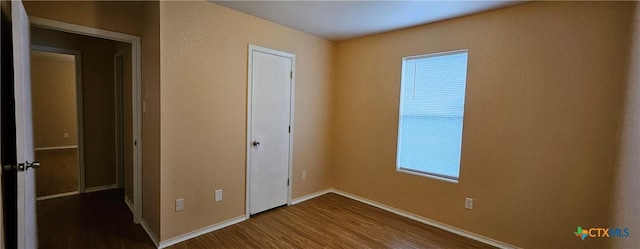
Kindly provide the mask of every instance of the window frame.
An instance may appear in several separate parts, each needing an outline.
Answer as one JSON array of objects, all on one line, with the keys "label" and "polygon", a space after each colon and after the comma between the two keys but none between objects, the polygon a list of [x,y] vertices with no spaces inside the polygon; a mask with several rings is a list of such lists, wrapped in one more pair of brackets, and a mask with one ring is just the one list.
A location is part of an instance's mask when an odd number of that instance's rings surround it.
[{"label": "window frame", "polygon": [[[403,105],[404,87],[403,83],[405,79],[405,66],[407,61],[450,55],[465,53],[467,54],[466,71],[467,77],[465,77],[465,96],[463,102],[463,109],[466,104],[466,89],[468,78],[468,71],[469,65],[468,61],[469,51],[468,49],[457,49],[459,50],[454,50],[409,56],[402,57],[401,64],[400,90],[398,114],[398,120],[396,154],[396,171],[404,173],[428,178],[456,184],[460,182],[460,174],[462,163],[462,142],[461,140],[460,155],[460,161],[458,165],[459,170],[458,177],[456,178],[440,174],[407,168],[401,167],[400,164],[400,147],[402,139],[402,115]],[[463,111],[462,120],[463,118],[462,129],[462,133],[464,136],[464,109]]]}]

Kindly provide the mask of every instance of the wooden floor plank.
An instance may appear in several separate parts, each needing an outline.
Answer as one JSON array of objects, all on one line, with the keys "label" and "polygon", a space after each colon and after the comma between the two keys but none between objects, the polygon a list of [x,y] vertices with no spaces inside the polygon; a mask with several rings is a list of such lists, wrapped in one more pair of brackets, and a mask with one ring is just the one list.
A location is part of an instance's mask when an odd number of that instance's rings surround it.
[{"label": "wooden floor plank", "polygon": [[[247,221],[200,236],[169,247],[173,249],[258,248],[296,249],[301,248],[446,248],[494,248],[488,245],[432,227],[336,194],[330,193],[293,206],[285,206],[254,215]],[[132,223],[132,215],[123,201],[123,192],[118,189],[41,201],[38,202],[38,217],[40,248],[46,249],[63,248],[154,248],[153,244],[141,227]]]},{"label": "wooden floor plank", "polygon": [[39,249],[76,248],[88,249],[93,248],[99,249],[126,248],[155,248],[153,244],[141,226],[134,224],[132,214],[124,202],[123,190],[108,190],[84,194],[39,201],[37,203]]},{"label": "wooden floor plank", "polygon": [[296,205],[278,208],[254,215],[247,221],[200,236],[169,247],[173,249],[237,248],[494,248],[494,247],[430,226],[414,221],[369,205],[346,198],[336,194],[330,193]]}]

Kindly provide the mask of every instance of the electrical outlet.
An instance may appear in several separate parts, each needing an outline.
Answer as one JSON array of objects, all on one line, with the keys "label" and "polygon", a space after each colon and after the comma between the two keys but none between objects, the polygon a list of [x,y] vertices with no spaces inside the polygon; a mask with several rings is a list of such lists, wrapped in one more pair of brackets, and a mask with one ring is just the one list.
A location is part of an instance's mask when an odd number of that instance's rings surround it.
[{"label": "electrical outlet", "polygon": [[216,190],[215,189],[214,201],[217,202],[222,201],[222,190],[220,189]]},{"label": "electrical outlet", "polygon": [[303,171],[301,175],[301,179],[306,179],[306,171]]},{"label": "electrical outlet", "polygon": [[181,211],[183,210],[184,206],[184,199],[180,198],[181,199],[176,199],[175,204],[175,210],[176,212]]},{"label": "electrical outlet", "polygon": [[69,136],[69,133],[65,132],[64,134],[63,132],[63,137],[66,138],[70,137]]},{"label": "electrical outlet", "polygon": [[473,207],[473,199],[471,198],[465,198],[465,208],[470,209],[474,208]]}]

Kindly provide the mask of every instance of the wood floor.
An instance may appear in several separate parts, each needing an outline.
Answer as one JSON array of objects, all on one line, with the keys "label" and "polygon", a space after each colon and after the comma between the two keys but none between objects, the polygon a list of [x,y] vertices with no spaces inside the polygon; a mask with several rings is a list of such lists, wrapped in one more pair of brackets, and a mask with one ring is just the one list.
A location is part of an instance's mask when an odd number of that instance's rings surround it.
[{"label": "wood floor", "polygon": [[[293,206],[281,207],[252,216],[250,220],[168,247],[172,249],[239,248],[480,248],[494,248],[488,245],[435,228],[335,194],[327,194]],[[132,223],[132,214],[122,200],[123,194],[121,190],[109,190],[99,192],[40,201],[38,203],[38,226],[40,248],[81,248],[85,249],[98,248],[155,248],[142,227]]]},{"label": "wood floor", "polygon": [[435,228],[353,200],[334,194],[327,194],[293,206],[278,208],[252,216],[249,220],[172,246],[171,249],[238,248],[495,248],[488,245]]},{"label": "wood floor", "polygon": [[130,248],[142,249],[149,248],[155,248],[152,242],[141,226],[134,224],[132,214],[124,202],[123,190],[108,190],[103,191],[39,201],[37,203],[39,249],[70,248],[95,249]]}]

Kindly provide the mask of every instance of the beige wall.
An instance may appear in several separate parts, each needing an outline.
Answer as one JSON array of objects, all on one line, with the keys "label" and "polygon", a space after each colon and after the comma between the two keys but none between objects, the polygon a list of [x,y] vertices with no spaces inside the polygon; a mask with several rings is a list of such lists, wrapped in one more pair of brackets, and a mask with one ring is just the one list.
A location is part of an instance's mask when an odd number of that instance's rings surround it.
[{"label": "beige wall", "polygon": [[[634,113],[635,59],[627,66],[628,34],[633,15],[633,3],[571,2],[536,2],[393,32],[334,43],[206,2],[24,2],[30,15],[142,36],[142,95],[147,107],[143,117],[143,218],[155,235],[162,241],[243,215],[245,208],[245,168],[247,47],[249,43],[297,54],[297,79],[296,83],[293,198],[332,187],[478,234],[525,248],[549,248],[602,247],[604,240],[593,240],[587,244],[573,236],[576,226],[633,226],[637,199],[621,195],[637,187],[637,168],[629,151],[636,147],[632,127],[636,126]],[[401,57],[462,48],[469,48],[469,66],[460,183],[454,184],[396,172],[395,162]],[[618,136],[623,110],[626,123],[622,126],[623,146],[617,163]],[[185,198],[185,211],[174,213],[174,201],[178,198]],[[214,189],[224,189],[224,201],[212,202]],[[464,197],[475,198],[474,210],[463,209]],[[612,246],[633,246],[634,241],[630,240]],[[307,180],[299,178],[302,171],[307,171]]]},{"label": "beige wall", "polygon": [[638,158],[638,151],[640,151],[640,4],[636,3],[635,10],[635,17],[633,23],[633,31],[630,36],[632,42],[628,67],[628,77],[625,96],[625,100],[624,117],[621,132],[622,136],[617,163],[617,167],[614,173],[612,184],[611,199],[611,211],[612,216],[609,223],[610,227],[629,228],[631,234],[629,238],[619,239],[611,239],[611,248],[632,248],[636,247],[640,244],[640,240],[638,236],[638,231],[640,231],[640,198],[638,191],[640,188],[640,158]]},{"label": "beige wall", "polygon": [[[328,41],[281,26],[207,2],[160,2],[161,58],[161,153],[162,194],[161,213],[161,240],[165,240],[245,214],[245,166],[247,75],[247,57],[248,43],[293,53],[297,55],[296,75],[293,180],[293,198],[329,188],[329,161],[331,94],[331,67],[333,43]],[[184,212],[174,212],[174,200],[184,198]],[[223,189],[223,202],[213,202],[214,189]],[[300,179],[301,171],[306,171],[308,177],[304,180]]]},{"label": "beige wall", "polygon": [[142,177],[143,199],[143,218],[154,235],[158,236],[160,232],[160,212],[159,208],[160,192],[160,153],[160,124],[159,63],[159,6],[157,1],[117,2],[98,1],[48,2],[25,1],[24,4],[28,14],[33,16],[112,31],[135,35],[141,37],[142,83],[142,97],[146,104],[146,111],[142,115],[143,173]]},{"label": "beige wall", "polygon": [[67,149],[43,150],[35,150],[35,160],[41,163],[42,167],[35,172],[36,188],[35,186],[36,197],[40,197],[79,191],[79,185],[78,148],[69,148]]},{"label": "beige wall", "polygon": [[[418,27],[337,43],[333,141],[333,186],[338,189],[468,231],[511,244],[527,248],[552,248],[601,247],[603,240],[581,241],[572,234],[576,227],[608,226],[610,183],[616,155],[618,125],[621,117],[628,30],[634,3],[574,2],[536,2]],[[452,50],[469,48],[468,69],[460,180],[458,185],[395,171],[401,57]],[[464,197],[474,197],[474,210],[464,209]]]},{"label": "beige wall", "polygon": [[[31,75],[34,134],[34,147],[78,146],[77,130],[76,101],[76,70],[75,57],[71,55],[39,51],[31,51]],[[64,137],[64,133],[68,133],[68,137]]]},{"label": "beige wall", "polygon": [[[35,148],[66,146],[78,146],[78,140],[76,98],[76,59],[73,55],[33,50],[31,54],[31,85],[34,134],[34,144]],[[78,149],[73,149],[63,149],[36,151],[35,158],[45,166],[36,172],[36,197],[78,191]],[[93,173],[97,169],[90,167],[87,173]],[[93,184],[96,179],[92,179],[86,183]],[[68,133],[68,137],[64,137],[64,133]]]},{"label": "beige wall", "polygon": [[142,57],[142,99],[146,105],[146,110],[143,114],[142,121],[142,139],[143,167],[142,171],[143,197],[143,217],[148,225],[153,231],[159,240],[161,229],[160,217],[161,211],[160,195],[161,191],[160,176],[161,176],[160,167],[160,142],[161,138],[160,127],[160,11],[160,7],[158,1],[151,1],[145,3],[144,7],[141,13],[143,18],[141,35]]}]

